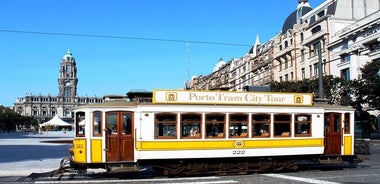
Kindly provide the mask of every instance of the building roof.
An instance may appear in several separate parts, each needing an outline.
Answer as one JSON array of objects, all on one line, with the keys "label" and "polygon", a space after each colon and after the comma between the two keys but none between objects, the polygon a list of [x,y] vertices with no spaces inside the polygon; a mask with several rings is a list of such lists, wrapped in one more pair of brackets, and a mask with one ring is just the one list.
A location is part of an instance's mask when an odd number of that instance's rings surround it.
[{"label": "building roof", "polygon": [[297,20],[307,13],[313,9],[309,6],[307,0],[303,0],[301,1],[299,0],[299,5],[298,5],[296,10],[291,13],[286,19],[283,25],[282,29],[282,33],[286,33],[289,29],[293,29],[293,25],[296,24],[297,24]]},{"label": "building roof", "polygon": [[69,49],[68,49],[66,53],[63,57],[63,59],[70,58],[74,59],[72,55],[72,54]]}]

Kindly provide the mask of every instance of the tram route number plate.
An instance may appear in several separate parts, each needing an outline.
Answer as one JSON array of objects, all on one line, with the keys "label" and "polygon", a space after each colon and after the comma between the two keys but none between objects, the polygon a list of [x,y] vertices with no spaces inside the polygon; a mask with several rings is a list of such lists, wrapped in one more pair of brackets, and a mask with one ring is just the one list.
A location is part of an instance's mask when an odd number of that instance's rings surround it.
[{"label": "tram route number plate", "polygon": [[232,153],[234,155],[244,155],[245,154],[245,150],[233,150]]}]

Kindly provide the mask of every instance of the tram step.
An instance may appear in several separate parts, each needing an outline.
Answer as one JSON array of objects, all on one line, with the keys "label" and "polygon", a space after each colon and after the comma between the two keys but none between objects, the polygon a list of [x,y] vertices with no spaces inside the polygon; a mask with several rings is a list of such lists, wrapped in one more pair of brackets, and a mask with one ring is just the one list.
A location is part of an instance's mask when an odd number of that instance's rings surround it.
[{"label": "tram step", "polygon": [[138,172],[144,170],[138,166],[130,164],[118,164],[116,165],[110,165],[108,166],[109,170],[109,173],[113,173],[126,172]]},{"label": "tram step", "polygon": [[338,164],[343,162],[342,158],[339,156],[324,156],[320,158],[319,163],[322,164]]}]

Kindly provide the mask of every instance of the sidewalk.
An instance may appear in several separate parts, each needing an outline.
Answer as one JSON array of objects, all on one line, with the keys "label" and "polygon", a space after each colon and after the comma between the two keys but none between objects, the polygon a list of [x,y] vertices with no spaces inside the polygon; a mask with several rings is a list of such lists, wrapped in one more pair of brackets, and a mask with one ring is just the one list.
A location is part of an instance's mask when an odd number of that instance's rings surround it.
[{"label": "sidewalk", "polygon": [[27,176],[35,172],[45,172],[54,170],[59,168],[60,161],[65,157],[69,155],[68,149],[70,144],[58,143],[46,143],[40,141],[61,140],[71,140],[73,136],[73,132],[65,132],[44,132],[41,134],[13,133],[0,133],[0,176]]}]

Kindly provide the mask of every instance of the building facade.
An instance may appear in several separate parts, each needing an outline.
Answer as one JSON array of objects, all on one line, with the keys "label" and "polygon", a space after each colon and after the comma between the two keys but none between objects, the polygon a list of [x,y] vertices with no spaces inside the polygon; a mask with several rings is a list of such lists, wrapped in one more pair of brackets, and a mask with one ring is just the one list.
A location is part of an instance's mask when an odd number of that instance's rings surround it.
[{"label": "building facade", "polygon": [[[228,90],[239,90],[249,85],[262,86],[268,86],[271,81],[299,81],[305,79],[314,79],[319,77],[319,75],[332,75],[336,77],[342,77],[348,80],[360,78],[360,67],[371,61],[379,60],[379,22],[380,0],[327,0],[315,8],[311,8],[307,0],[297,0],[298,4],[296,8],[285,20],[283,24],[281,33],[277,35],[262,45],[256,39],[256,42],[249,52],[244,57],[227,62],[225,67],[230,67],[228,82]],[[193,86],[187,86],[188,89],[208,89],[196,84],[211,84],[209,74],[200,78],[192,77],[198,82],[190,82]],[[213,74],[218,73],[220,71],[214,71]]]},{"label": "building facade", "polygon": [[45,95],[37,95],[27,94],[23,97],[19,97],[14,104],[14,111],[21,115],[26,116],[32,116],[37,119],[39,123],[44,122],[52,118],[56,115],[68,122],[71,122],[73,117],[71,112],[74,107],[81,105],[92,103],[99,103],[103,101],[103,97],[79,97],[77,94],[77,87],[78,83],[76,61],[69,49],[62,58],[60,65],[58,83],[59,92],[57,96]]}]

